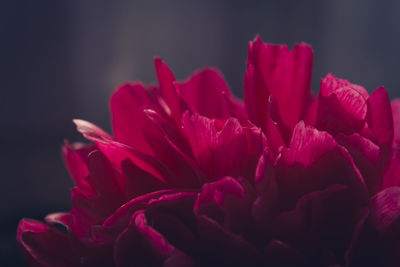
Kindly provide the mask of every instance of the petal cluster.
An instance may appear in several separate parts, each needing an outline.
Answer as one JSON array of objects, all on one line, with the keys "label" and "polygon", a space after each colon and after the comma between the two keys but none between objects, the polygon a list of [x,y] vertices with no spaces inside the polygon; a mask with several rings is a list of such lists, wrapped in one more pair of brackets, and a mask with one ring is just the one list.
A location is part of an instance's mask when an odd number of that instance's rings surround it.
[{"label": "petal cluster", "polygon": [[247,67],[244,79],[244,101],[235,98],[218,70],[208,68],[195,73],[185,81],[177,81],[168,66],[160,58],[154,61],[159,84],[147,86],[139,82],[122,84],[113,94],[110,103],[113,132],[112,136],[88,121],[74,120],[78,131],[89,140],[89,144],[65,143],[62,149],[63,158],[75,185],[71,192],[72,206],[71,212],[50,214],[41,222],[29,219],[21,220],[17,232],[17,244],[31,266],[400,266],[400,236],[400,100],[390,102],[385,88],[379,87],[370,96],[365,88],[329,74],[322,79],[319,94],[314,96],[311,91],[313,52],[309,45],[302,43],[289,50],[287,46],[266,44],[258,37],[249,43]]}]

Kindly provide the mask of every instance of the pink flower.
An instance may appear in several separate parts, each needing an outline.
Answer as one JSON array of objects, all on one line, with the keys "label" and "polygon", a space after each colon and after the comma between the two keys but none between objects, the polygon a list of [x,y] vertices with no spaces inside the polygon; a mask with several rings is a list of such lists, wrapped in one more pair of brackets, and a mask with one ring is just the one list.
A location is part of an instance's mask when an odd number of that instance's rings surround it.
[{"label": "pink flower", "polygon": [[[163,60],[156,59],[154,64],[160,85],[147,87],[140,83],[124,84],[117,89],[111,98],[113,137],[87,121],[74,120],[78,130],[93,143],[89,145],[64,143],[63,152],[64,161],[75,183],[72,193],[73,207],[69,213],[50,214],[45,219],[46,223],[25,219],[20,222],[17,234],[18,246],[31,265],[49,266],[284,266],[397,266],[400,262],[398,257],[400,212],[400,155],[398,146],[400,139],[400,101],[396,100],[391,103],[384,88],[380,87],[370,95],[364,88],[328,74],[322,81],[319,95],[315,97],[310,91],[313,52],[307,44],[302,43],[289,50],[286,46],[264,44],[258,36],[249,46],[247,69],[244,80],[244,103],[233,97],[221,74],[212,68],[197,72],[184,82],[178,82]],[[65,231],[57,230],[55,224],[64,225]]]}]

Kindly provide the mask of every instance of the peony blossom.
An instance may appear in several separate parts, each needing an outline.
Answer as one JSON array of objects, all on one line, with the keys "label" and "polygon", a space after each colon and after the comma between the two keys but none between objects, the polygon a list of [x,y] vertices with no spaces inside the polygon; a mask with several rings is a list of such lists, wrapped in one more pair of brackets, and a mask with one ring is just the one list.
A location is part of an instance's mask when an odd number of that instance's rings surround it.
[{"label": "peony blossom", "polygon": [[218,70],[206,69],[195,73],[183,82],[177,81],[168,66],[160,59],[155,59],[155,68],[158,79],[158,86],[146,86],[139,82],[123,84],[113,93],[110,103],[112,118],[113,136],[87,121],[74,120],[78,131],[89,140],[89,144],[65,143],[62,149],[63,158],[75,185],[71,192],[72,206],[71,212],[50,214],[41,222],[29,219],[21,220],[17,232],[17,243],[26,260],[33,266],[400,266],[400,149],[400,99],[390,102],[385,88],[379,87],[370,96],[365,88],[329,74],[322,79],[319,94],[315,96],[311,92],[313,50],[305,43],[298,44],[290,51],[287,46],[266,44],[258,37],[249,43],[247,68],[244,79],[244,101],[235,98]]}]

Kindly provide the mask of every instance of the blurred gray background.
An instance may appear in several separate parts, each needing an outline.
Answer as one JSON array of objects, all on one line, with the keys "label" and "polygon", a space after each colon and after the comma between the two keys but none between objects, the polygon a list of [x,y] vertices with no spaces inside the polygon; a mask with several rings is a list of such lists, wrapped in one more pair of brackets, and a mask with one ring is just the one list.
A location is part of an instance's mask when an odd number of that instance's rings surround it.
[{"label": "blurred gray background", "polygon": [[400,68],[400,1],[345,0],[327,1],[151,1],[84,1],[74,0],[64,1],[42,0],[38,1],[0,1],[0,64],[1,68],[0,123],[0,180],[0,266],[24,265],[15,245],[15,229],[20,218],[27,217],[41,219],[49,212],[69,210],[72,184],[62,163],[59,150],[64,138],[74,141],[83,141],[71,122],[71,118],[82,118],[92,121],[109,131],[108,97],[117,85],[128,80],[156,81],[153,66],[153,56],[160,56],[167,62],[179,79],[185,79],[192,71],[205,66],[219,67],[237,96],[241,96],[248,41],[260,34],[265,42],[286,43],[291,47],[297,42],[304,41],[312,45],[314,49],[313,91],[317,91],[320,79],[329,72],[365,86],[370,91],[383,84],[392,98],[400,96],[400,82],[398,73]]}]

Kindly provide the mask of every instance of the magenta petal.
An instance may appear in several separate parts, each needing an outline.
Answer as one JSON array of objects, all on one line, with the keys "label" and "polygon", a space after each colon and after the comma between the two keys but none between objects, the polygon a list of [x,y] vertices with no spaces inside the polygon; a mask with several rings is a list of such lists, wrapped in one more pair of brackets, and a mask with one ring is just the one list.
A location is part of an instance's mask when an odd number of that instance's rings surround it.
[{"label": "magenta petal", "polygon": [[124,201],[124,196],[117,180],[115,171],[106,157],[100,151],[94,151],[89,156],[89,171],[90,175],[88,181],[95,190],[95,194],[88,194],[76,186],[72,191],[72,199],[74,210],[74,217],[78,222],[73,225],[73,232],[80,237],[85,236],[92,225],[98,223],[102,223],[104,219],[111,215]]},{"label": "magenta petal", "polygon": [[117,141],[127,144],[138,150],[148,154],[152,154],[150,148],[143,134],[142,129],[143,120],[145,119],[142,111],[144,106],[146,106],[154,108],[154,103],[150,98],[148,90],[140,83],[136,83],[134,84],[124,84],[117,89],[111,97],[110,106],[112,117],[113,132]]},{"label": "magenta petal", "polygon": [[218,167],[214,163],[214,153],[216,148],[217,142],[217,132],[214,121],[205,117],[195,114],[191,115],[187,112],[184,112],[182,119],[183,129],[190,144],[196,161],[200,168],[211,178],[215,173],[214,167]]},{"label": "magenta petal", "polygon": [[275,173],[273,169],[273,164],[271,158],[271,153],[266,150],[260,158],[256,169],[255,176],[255,185],[257,192],[258,197],[254,202],[252,208],[252,215],[257,222],[265,222],[272,219],[272,215],[277,211],[278,205],[279,193],[276,180]]},{"label": "magenta petal", "polygon": [[222,75],[218,70],[212,69],[205,69],[195,73],[186,81],[181,83],[175,83],[176,90],[182,98],[191,109],[191,111],[210,118],[226,118],[230,116],[231,112],[228,101],[225,101],[225,97],[231,98],[230,90]]},{"label": "magenta petal", "polygon": [[370,140],[361,136],[355,132],[354,134],[347,136],[340,134],[336,136],[336,140],[343,146],[347,149],[362,174],[371,196],[376,190],[376,185],[382,181],[376,177],[380,177],[381,170],[379,158],[381,150],[379,146],[378,146]]},{"label": "magenta petal", "polygon": [[118,176],[109,160],[107,158],[102,152],[98,151],[93,151],[89,156],[88,167],[90,175],[88,179],[98,195],[105,199],[106,199],[107,204],[111,206],[109,207],[118,208],[123,201],[122,194],[122,188],[121,181],[119,181]]},{"label": "magenta petal", "polygon": [[399,149],[396,144],[395,147],[392,152],[391,158],[389,164],[386,169],[383,175],[383,180],[382,187],[383,189],[394,186],[399,186],[400,184],[400,174],[399,176],[400,170],[400,153]]},{"label": "magenta petal", "polygon": [[371,94],[367,101],[368,103],[368,122],[369,126],[376,137],[380,145],[384,144],[391,145],[394,135],[392,111],[389,98],[387,92],[383,87],[379,87]]},{"label": "magenta petal", "polygon": [[142,170],[135,165],[128,159],[121,163],[123,172],[126,177],[125,188],[124,192],[127,199],[131,199],[138,196],[155,191],[167,188],[168,187],[164,182],[160,180],[156,177],[149,173]]},{"label": "magenta petal", "polygon": [[365,203],[368,199],[368,192],[365,186],[365,182],[359,171],[348,152],[342,147],[337,145],[336,141],[328,133],[319,131],[311,127],[306,127],[302,121],[295,127],[289,149],[284,148],[276,166],[276,179],[280,194],[281,208],[285,209],[290,208],[297,199],[310,192],[322,190],[333,184],[337,184],[348,185],[354,192],[355,196],[355,200]]},{"label": "magenta petal", "polygon": [[267,111],[268,99],[268,92],[265,87],[260,73],[255,68],[252,64],[248,64],[244,80],[244,100],[246,109],[248,116],[252,123],[261,128],[264,132],[268,140],[270,146],[273,151],[277,151],[279,147],[285,144],[281,133],[279,129],[275,123],[271,120],[270,116]]},{"label": "magenta petal", "polygon": [[166,238],[170,244],[185,253],[189,252],[192,253],[196,240],[194,236],[195,228],[195,219],[193,211],[193,204],[195,200],[196,193],[192,192],[176,192],[178,193],[166,194],[156,199],[151,200],[145,212],[147,220],[151,223],[152,227]]},{"label": "magenta petal", "polygon": [[116,228],[120,229],[125,227],[128,225],[131,215],[137,211],[145,208],[150,200],[158,198],[163,195],[166,194],[176,193],[176,189],[169,189],[167,190],[162,190],[149,193],[132,199],[128,202],[123,205],[118,209],[109,217],[104,221],[103,226],[104,227],[112,228]]},{"label": "magenta petal", "polygon": [[380,234],[387,234],[388,231],[392,230],[396,230],[398,235],[400,223],[399,225],[400,211],[400,187],[390,187],[380,192],[374,196],[371,200],[372,204],[371,211],[371,219],[374,225]]},{"label": "magenta petal", "polygon": [[284,149],[284,153],[282,153],[282,159],[289,164],[298,163],[305,167],[309,166],[327,152],[331,151],[337,147],[336,142],[332,136],[326,132],[319,131],[311,127],[305,126],[304,122],[302,121],[295,126],[289,148],[288,149]]},{"label": "magenta petal", "polygon": [[400,99],[396,99],[391,102],[391,107],[393,119],[394,135],[394,141],[396,141],[400,140]]},{"label": "magenta petal", "polygon": [[245,170],[248,152],[247,138],[242,127],[237,119],[229,118],[221,130],[218,134],[216,150],[214,155],[217,168],[216,169],[216,176],[219,178],[225,175],[238,176],[246,176],[246,173],[242,172]]},{"label": "magenta petal", "polygon": [[[213,183],[207,184],[204,185],[201,192],[195,202],[194,209],[197,215],[206,215],[222,224],[227,229],[233,232],[243,232],[245,227],[247,227],[251,216],[251,203],[253,202],[255,195],[249,183],[243,179],[235,179],[231,177],[225,177]],[[223,219],[221,216],[221,211]]]},{"label": "magenta petal", "polygon": [[123,160],[129,159],[140,168],[150,173],[156,177],[164,181],[172,178],[171,174],[164,164],[157,159],[151,156],[138,151],[133,148],[129,146],[115,141],[105,132],[98,127],[91,123],[86,121],[82,120],[75,119],[74,122],[77,126],[78,131],[84,135],[84,137],[96,143],[98,147],[110,160],[116,168],[120,168],[121,164]]},{"label": "magenta petal", "polygon": [[[75,184],[86,191],[91,192],[92,189],[85,179],[87,177],[88,173],[87,165],[83,158],[87,158],[88,154],[95,149],[95,146],[90,147],[82,144],[77,143],[70,145],[68,141],[65,141],[65,145],[62,148],[62,154],[64,162],[67,167],[70,174]],[[79,154],[84,154],[83,157]]]},{"label": "magenta petal", "polygon": [[326,130],[335,135],[338,133],[350,134],[361,129],[364,125],[367,114],[367,104],[368,92],[362,87],[351,83],[345,80],[339,79],[330,74],[328,74],[321,82],[321,87],[320,89],[317,122],[317,126],[319,129]]},{"label": "magenta petal", "polygon": [[29,261],[32,266],[74,266],[77,264],[77,260],[76,256],[73,252],[71,246],[68,236],[58,231],[54,228],[43,223],[29,219],[24,219],[19,222],[17,233],[17,242],[26,259]]},{"label": "magenta petal", "polygon": [[213,181],[226,176],[231,176],[236,177],[241,176],[248,179],[252,179],[255,166],[258,158],[266,144],[266,139],[261,130],[250,123],[245,121],[243,127],[236,118],[230,118],[225,121],[214,120],[195,114],[191,115],[187,112],[185,112],[182,119],[183,129],[190,143],[196,162],[207,176],[209,181]]},{"label": "magenta petal", "polygon": [[115,242],[114,253],[114,258],[117,266],[162,266],[164,260],[172,253],[174,249],[158,232],[148,225],[143,211],[139,211],[132,215],[130,222],[127,228],[120,234]]},{"label": "magenta petal", "polygon": [[[283,124],[292,129],[299,120],[303,118],[305,105],[309,98],[310,90],[312,68],[313,54],[311,47],[304,43],[298,44],[291,51],[284,45],[276,45],[264,44],[258,36],[255,41],[249,43],[248,69],[251,64],[254,66],[253,82],[252,86],[245,86],[245,98],[246,108],[250,105],[255,104],[256,114],[265,114],[269,96],[273,95],[277,100],[279,112]],[[249,112],[250,119],[254,119],[254,112]],[[249,90],[254,92],[246,92]]]},{"label": "magenta petal", "polygon": [[145,110],[145,112],[148,117],[148,122],[143,130],[149,142],[154,153],[161,161],[167,165],[169,170],[175,175],[170,177],[166,182],[172,186],[177,187],[193,187],[198,186],[203,178],[201,173],[191,157],[188,153],[191,152],[190,148],[182,136],[166,123],[163,122],[161,118],[159,118],[155,112],[151,110]]},{"label": "magenta petal", "polygon": [[182,105],[181,100],[176,91],[174,86],[175,78],[172,72],[166,64],[166,63],[159,58],[155,58],[154,61],[155,68],[159,83],[161,95],[165,101],[170,111],[170,115],[177,124],[180,125],[181,121]]}]

